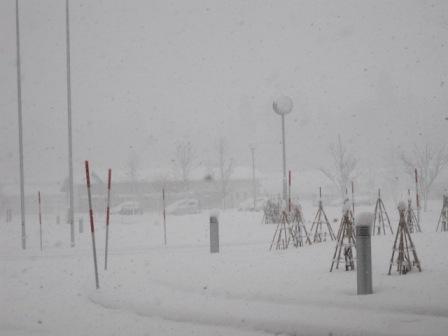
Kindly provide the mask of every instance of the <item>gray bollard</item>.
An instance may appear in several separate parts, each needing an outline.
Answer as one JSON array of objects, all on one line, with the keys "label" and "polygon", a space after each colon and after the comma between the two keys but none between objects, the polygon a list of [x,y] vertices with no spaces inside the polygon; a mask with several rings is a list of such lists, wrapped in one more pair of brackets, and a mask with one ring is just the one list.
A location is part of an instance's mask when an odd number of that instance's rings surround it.
[{"label": "gray bollard", "polygon": [[372,283],[372,273],[371,250],[371,229],[373,222],[373,213],[364,212],[356,216],[356,241],[357,263],[357,295],[373,294]]},{"label": "gray bollard", "polygon": [[217,214],[214,214],[210,215],[210,252],[213,253],[219,253],[219,227],[218,216]]},{"label": "gray bollard", "polygon": [[79,223],[79,233],[83,233],[83,218],[79,218],[78,225]]}]

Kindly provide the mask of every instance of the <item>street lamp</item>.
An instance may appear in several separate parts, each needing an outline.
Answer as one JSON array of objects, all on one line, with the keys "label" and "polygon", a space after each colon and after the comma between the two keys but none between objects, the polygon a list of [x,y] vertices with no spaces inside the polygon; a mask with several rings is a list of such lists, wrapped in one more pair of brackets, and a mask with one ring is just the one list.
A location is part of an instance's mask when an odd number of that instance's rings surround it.
[{"label": "street lamp", "polygon": [[72,122],[71,99],[71,83],[70,60],[70,25],[69,0],[66,0],[66,57],[67,61],[66,66],[67,70],[67,99],[68,141],[68,157],[69,175],[68,179],[69,195],[69,214],[70,231],[71,247],[75,247],[74,224],[74,189],[73,166],[73,157],[72,134]]},{"label": "street lamp", "polygon": [[22,114],[22,100],[21,91],[22,87],[21,82],[21,64],[20,41],[20,33],[19,10],[19,0],[16,0],[16,37],[17,67],[17,83],[18,117],[19,139],[19,150],[20,172],[20,189],[21,211],[21,227],[22,249],[26,249],[26,240],[25,217],[25,203],[24,180],[24,169],[23,146],[23,137]]},{"label": "street lamp", "polygon": [[291,98],[286,96],[281,96],[273,102],[273,111],[281,116],[282,128],[282,137],[283,159],[283,199],[286,203],[287,199],[287,189],[286,166],[286,158],[285,135],[285,115],[291,112],[293,107],[293,102]]}]

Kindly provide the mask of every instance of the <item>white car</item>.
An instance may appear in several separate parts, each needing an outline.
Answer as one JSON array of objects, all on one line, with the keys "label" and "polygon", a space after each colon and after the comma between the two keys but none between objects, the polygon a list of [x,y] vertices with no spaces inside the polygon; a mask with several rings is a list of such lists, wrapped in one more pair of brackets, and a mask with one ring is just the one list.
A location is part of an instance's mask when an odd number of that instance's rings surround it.
[{"label": "white car", "polygon": [[266,204],[267,200],[267,198],[262,197],[256,198],[256,205],[254,210],[254,200],[253,198],[249,198],[242,202],[240,204],[238,208],[239,211],[262,211],[264,208]]},{"label": "white car", "polygon": [[199,213],[200,211],[200,205],[199,200],[192,198],[188,198],[190,199],[183,199],[175,202],[166,207],[166,213],[175,215],[194,214]]},{"label": "white car", "polygon": [[129,202],[124,202],[116,206],[111,209],[111,214],[130,215],[141,215],[143,214],[143,210],[138,202],[128,201]]}]

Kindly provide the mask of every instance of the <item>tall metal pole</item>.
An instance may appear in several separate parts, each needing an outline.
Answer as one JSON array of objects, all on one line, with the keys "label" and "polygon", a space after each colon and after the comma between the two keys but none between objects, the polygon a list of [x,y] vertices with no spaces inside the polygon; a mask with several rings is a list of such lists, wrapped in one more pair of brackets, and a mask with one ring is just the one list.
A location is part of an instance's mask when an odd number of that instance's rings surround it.
[{"label": "tall metal pole", "polygon": [[74,225],[74,199],[73,164],[72,141],[72,126],[71,103],[71,87],[70,64],[70,35],[69,12],[69,0],[66,0],[66,46],[67,68],[67,100],[68,122],[68,154],[69,176],[69,214],[70,232],[71,246],[74,247],[75,246]]},{"label": "tall metal pole", "polygon": [[163,231],[164,245],[165,247],[167,246],[167,242],[166,225],[166,211],[165,194],[165,190],[163,187],[162,191],[162,195],[163,217]]},{"label": "tall metal pole", "polygon": [[286,203],[287,199],[287,186],[286,167],[286,154],[285,135],[285,117],[282,113],[281,117],[282,123],[282,138],[283,158],[283,199]]},{"label": "tall metal pole", "polygon": [[291,112],[293,107],[293,103],[290,97],[282,96],[273,102],[273,111],[281,116],[282,130],[282,138],[283,160],[283,199],[286,205],[287,199],[287,189],[286,166],[286,155],[285,132],[285,115]]},{"label": "tall metal pole", "polygon": [[255,170],[255,147],[253,146],[250,147],[251,152],[252,162],[252,185],[253,191],[252,189],[253,195],[253,203],[254,211],[256,208],[256,189]]},{"label": "tall metal pole", "polygon": [[43,247],[42,232],[42,219],[41,202],[41,195],[39,190],[38,192],[38,205],[39,209],[38,210],[39,226],[40,238],[40,250],[43,251]]},{"label": "tall metal pole", "polygon": [[16,0],[16,40],[17,62],[17,79],[18,117],[19,139],[19,150],[20,172],[20,189],[21,211],[21,227],[22,249],[26,249],[26,240],[25,217],[25,206],[24,183],[23,141],[22,116],[22,108],[21,85],[21,69],[20,46],[20,40],[19,7],[19,2],[20,1]]}]

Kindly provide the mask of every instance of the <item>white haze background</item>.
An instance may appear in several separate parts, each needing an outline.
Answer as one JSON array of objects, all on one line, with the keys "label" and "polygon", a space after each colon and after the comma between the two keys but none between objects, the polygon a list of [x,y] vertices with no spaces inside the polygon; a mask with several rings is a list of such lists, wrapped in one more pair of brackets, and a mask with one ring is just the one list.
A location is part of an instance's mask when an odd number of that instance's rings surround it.
[{"label": "white haze background", "polygon": [[[262,171],[280,171],[280,118],[272,112],[272,100],[282,93],[291,96],[295,104],[294,112],[287,117],[288,166],[296,170],[316,169],[328,161],[328,146],[340,134],[360,160],[360,167],[376,168],[398,164],[392,160],[398,151],[415,143],[444,143],[448,127],[445,117],[448,111],[448,1],[137,1],[93,1],[71,0],[71,46],[74,152],[75,174],[81,177],[83,160],[89,159],[102,166],[124,169],[133,150],[138,155],[144,169],[170,169],[177,141],[190,140],[202,165],[215,165],[217,158],[215,145],[219,136],[226,137],[231,155],[239,165],[250,165],[249,143],[255,143],[257,148],[257,168]],[[25,176],[27,183],[60,183],[67,175],[67,135],[65,27],[65,0],[28,1],[22,0],[20,5],[23,89],[23,109]],[[0,1],[0,168],[2,179],[8,183],[18,183],[18,154],[14,1]]]}]

